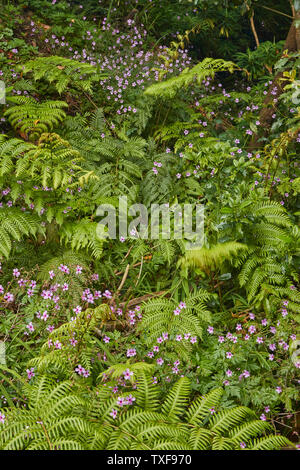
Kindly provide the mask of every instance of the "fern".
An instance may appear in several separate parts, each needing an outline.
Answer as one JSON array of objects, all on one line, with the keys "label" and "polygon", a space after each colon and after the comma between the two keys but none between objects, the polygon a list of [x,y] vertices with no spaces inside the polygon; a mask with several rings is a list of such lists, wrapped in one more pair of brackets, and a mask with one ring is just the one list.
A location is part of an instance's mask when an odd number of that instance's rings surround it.
[{"label": "fern", "polygon": [[163,404],[161,411],[166,416],[168,420],[176,422],[179,421],[180,416],[182,415],[187,404],[190,393],[190,384],[189,379],[183,378],[177,382],[169,392],[166,397]]},{"label": "fern", "polygon": [[[32,383],[23,385],[23,391],[26,397],[26,408],[6,408],[5,420],[0,429],[0,448],[4,450],[35,450],[39,449],[56,450],[74,449],[141,450],[224,450],[241,449],[240,443],[252,450],[271,450],[293,445],[284,436],[268,434],[271,426],[260,420],[255,419],[254,413],[246,407],[237,407],[211,412],[218,407],[222,393],[220,390],[212,391],[208,395],[190,403],[190,380],[182,377],[172,388],[166,398],[161,402],[160,411],[148,410],[144,407],[148,402],[145,398],[146,394],[156,398],[160,393],[157,385],[150,385],[150,378],[142,374],[137,382],[143,384],[138,393],[134,392],[137,397],[137,404],[132,408],[126,408],[113,419],[110,412],[116,408],[116,397],[111,397],[110,392],[104,387],[97,392],[88,394],[73,382],[63,381],[57,384],[54,379],[47,375],[42,375]],[[194,414],[198,417],[193,420]]]},{"label": "fern", "polygon": [[18,160],[16,166],[16,177],[22,178],[28,175],[38,184],[40,184],[44,187],[51,187],[55,189],[68,186],[72,187],[73,176],[71,176],[75,172],[82,169],[76,164],[82,159],[78,152],[71,148],[69,143],[60,138],[57,134],[50,134],[44,133],[40,138],[36,147],[31,149],[24,155],[22,159]]},{"label": "fern", "polygon": [[63,121],[66,115],[63,109],[64,108],[68,107],[67,103],[60,101],[47,101],[40,103],[37,102],[33,99],[26,97],[17,97],[18,99],[17,105],[9,108],[4,114],[8,119],[9,122],[20,135],[28,140],[35,140],[43,133],[51,131]]},{"label": "fern", "polygon": [[14,241],[19,241],[25,237],[35,236],[38,232],[43,233],[42,227],[40,225],[38,217],[27,212],[22,212],[19,208],[13,207],[11,208],[0,208],[0,254],[8,258],[12,250]]},{"label": "fern", "polygon": [[224,243],[220,243],[209,248],[204,247],[200,249],[187,250],[185,256],[179,260],[179,265],[182,265],[184,267],[196,267],[200,268],[205,271],[212,271],[220,268],[225,261],[230,261],[241,253],[247,251],[248,249],[247,245],[236,242],[226,242]]},{"label": "fern", "polygon": [[[94,337],[96,329],[111,321],[116,321],[116,318],[109,308],[107,304],[103,304],[93,309],[85,309],[67,322],[62,324],[50,333],[48,340],[41,348],[40,355],[34,358],[30,362],[30,366],[36,367],[41,373],[50,370],[71,376],[75,376],[75,369],[78,364],[91,371],[92,359],[94,352]],[[75,349],[70,343],[70,339],[76,339],[77,343]],[[58,349],[53,346],[55,342],[61,343],[61,348]]]},{"label": "fern", "polygon": [[61,231],[61,241],[69,244],[72,250],[88,250],[94,259],[100,259],[103,251],[103,247],[104,241],[97,237],[97,223],[92,221],[88,219],[83,219],[79,222],[68,222],[63,225]]},{"label": "fern", "polygon": [[173,77],[163,82],[157,83],[152,85],[146,89],[145,94],[153,96],[157,98],[174,98],[176,94],[181,88],[186,87],[194,82],[200,83],[209,77],[214,77],[215,73],[225,71],[233,72],[238,67],[232,62],[219,59],[205,58],[203,61],[190,69],[185,69],[179,76]]},{"label": "fern", "polygon": [[57,56],[51,56],[47,57],[40,57],[29,61],[24,64],[23,69],[24,74],[32,73],[35,81],[42,79],[42,78],[46,80],[50,83],[54,83],[57,90],[60,94],[66,90],[71,85],[84,91],[91,92],[93,83],[98,82],[105,77],[104,73],[100,74],[96,67],[89,64],[66,58]]},{"label": "fern", "polygon": [[7,450],[38,449],[57,450],[84,449],[84,442],[81,437],[83,434],[87,438],[92,429],[87,420],[82,418],[85,401],[78,395],[72,392],[72,382],[63,382],[57,385],[54,380],[44,375],[40,380],[32,385],[26,385],[25,390],[28,401],[28,405],[27,409],[13,408],[7,414],[7,426],[1,428],[0,433],[0,444],[1,448]]},{"label": "fern", "polygon": [[208,292],[200,290],[196,296],[189,296],[185,301],[186,307],[182,310],[178,316],[173,313],[177,306],[175,302],[162,297],[150,300],[144,305],[144,309],[143,317],[138,327],[138,331],[146,335],[146,341],[149,346],[153,346],[156,342],[158,337],[163,333],[168,332],[170,338],[168,342],[168,347],[171,347],[174,351],[173,355],[182,358],[187,361],[189,360],[192,347],[190,341],[185,341],[179,342],[175,340],[176,334],[188,334],[202,339],[203,326],[209,322],[211,318],[210,313],[206,307],[206,303],[210,296]]}]

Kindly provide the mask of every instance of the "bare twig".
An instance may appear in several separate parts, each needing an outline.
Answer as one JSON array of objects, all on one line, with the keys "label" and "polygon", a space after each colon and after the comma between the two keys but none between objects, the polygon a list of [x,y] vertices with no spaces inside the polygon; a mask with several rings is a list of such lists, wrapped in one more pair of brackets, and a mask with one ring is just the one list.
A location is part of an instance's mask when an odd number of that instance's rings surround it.
[{"label": "bare twig", "polygon": [[138,276],[136,281],[135,286],[136,287],[140,279],[142,271],[143,265],[143,255],[141,258],[140,268]]},{"label": "bare twig", "polygon": [[116,295],[118,295],[122,288],[125,282],[128,275],[129,270],[130,266],[130,264],[127,264],[127,266],[124,273],[123,277],[119,286],[117,290]]},{"label": "bare twig", "polygon": [[158,292],[147,294],[143,296],[129,300],[128,302],[122,302],[120,305],[121,309],[122,308],[126,307],[124,306],[131,307],[135,305],[138,305],[145,301],[149,299],[167,294],[167,291],[160,291]]}]

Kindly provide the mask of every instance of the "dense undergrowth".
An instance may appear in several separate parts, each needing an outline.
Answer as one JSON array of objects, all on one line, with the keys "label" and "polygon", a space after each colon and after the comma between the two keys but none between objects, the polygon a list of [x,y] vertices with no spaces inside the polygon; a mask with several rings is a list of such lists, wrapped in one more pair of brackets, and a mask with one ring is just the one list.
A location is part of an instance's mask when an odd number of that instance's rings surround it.
[{"label": "dense undergrowth", "polygon": [[[114,449],[268,450],[299,447],[299,305],[299,144],[300,140],[299,33],[299,2],[265,1],[201,2],[164,0],[77,2],[34,0],[30,1],[4,1],[0,14],[0,78],[5,85],[5,101],[0,106],[0,448],[5,450]],[[185,204],[204,206],[204,233],[201,248],[191,249],[186,239],[159,236],[152,240],[131,229],[113,239],[99,237],[100,205],[109,204],[119,210],[120,198],[126,196],[128,206],[143,204],[149,214],[154,203],[170,208],[173,213]],[[131,211],[128,224],[137,215]]]}]

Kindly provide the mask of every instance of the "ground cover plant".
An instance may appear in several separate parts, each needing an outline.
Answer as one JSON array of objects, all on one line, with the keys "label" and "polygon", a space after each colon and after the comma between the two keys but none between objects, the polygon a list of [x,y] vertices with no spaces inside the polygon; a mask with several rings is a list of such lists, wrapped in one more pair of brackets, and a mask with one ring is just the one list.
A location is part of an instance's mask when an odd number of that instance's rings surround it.
[{"label": "ground cover plant", "polygon": [[[300,382],[299,204],[300,82],[300,1],[264,0],[138,0],[118,1],[2,0],[0,18],[0,450],[272,450],[300,448],[299,386]],[[189,237],[178,237],[175,222],[185,207],[203,207],[204,223],[200,244],[191,247]],[[141,205],[150,231],[155,205],[171,214],[171,231],[166,237],[159,218],[156,236],[147,236],[134,221]],[[114,237],[103,224],[104,210],[116,210]],[[126,231],[120,215],[126,199]]]}]

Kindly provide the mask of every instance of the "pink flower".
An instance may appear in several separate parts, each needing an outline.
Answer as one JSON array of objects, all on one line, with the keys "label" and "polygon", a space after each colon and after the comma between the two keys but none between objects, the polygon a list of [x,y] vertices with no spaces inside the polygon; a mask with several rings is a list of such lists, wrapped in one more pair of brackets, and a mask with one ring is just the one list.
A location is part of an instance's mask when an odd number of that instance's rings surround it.
[{"label": "pink flower", "polygon": [[32,368],[26,370],[28,378],[29,379],[30,379],[35,376],[34,370],[33,366]]},{"label": "pink flower", "polygon": [[117,410],[113,409],[112,410],[110,413],[110,417],[111,416],[114,418],[112,419],[116,419],[118,411],[117,413]]},{"label": "pink flower", "polygon": [[123,373],[125,381],[126,380],[130,380],[131,376],[133,376],[133,372],[131,371],[129,371],[131,370],[127,368]]},{"label": "pink flower", "polygon": [[45,300],[50,299],[51,299],[51,298],[53,294],[50,290],[43,290],[41,295]]},{"label": "pink flower", "polygon": [[112,298],[112,295],[110,291],[109,290],[105,290],[105,293],[104,291],[103,296],[109,299]]},{"label": "pink flower", "polygon": [[8,292],[8,294],[7,292],[4,296],[4,299],[9,303],[14,301],[14,295]]},{"label": "pink flower", "polygon": [[121,407],[125,405],[126,403],[126,402],[125,398],[121,397],[118,397],[117,401],[117,405],[119,405]]},{"label": "pink flower", "polygon": [[47,320],[49,316],[46,310],[45,310],[41,316],[41,320],[46,321],[47,321]]},{"label": "pink flower", "polygon": [[127,357],[134,357],[136,354],[136,350],[135,348],[131,348],[127,350]]},{"label": "pink flower", "polygon": [[127,405],[132,405],[133,403],[136,399],[134,396],[133,397],[131,393],[127,398],[126,396]]},{"label": "pink flower", "polygon": [[75,368],[75,373],[76,371],[79,375],[83,375],[82,374],[84,370],[84,369],[80,364]]},{"label": "pink flower", "polygon": [[77,307],[73,308],[73,312],[76,314],[79,314],[82,310],[81,306],[75,306]]},{"label": "pink flower", "polygon": [[76,274],[81,274],[82,272],[82,267],[78,265],[76,267]]},{"label": "pink flower", "polygon": [[35,331],[34,330],[34,327],[31,321],[27,326],[26,324],[26,328],[31,332]]}]

